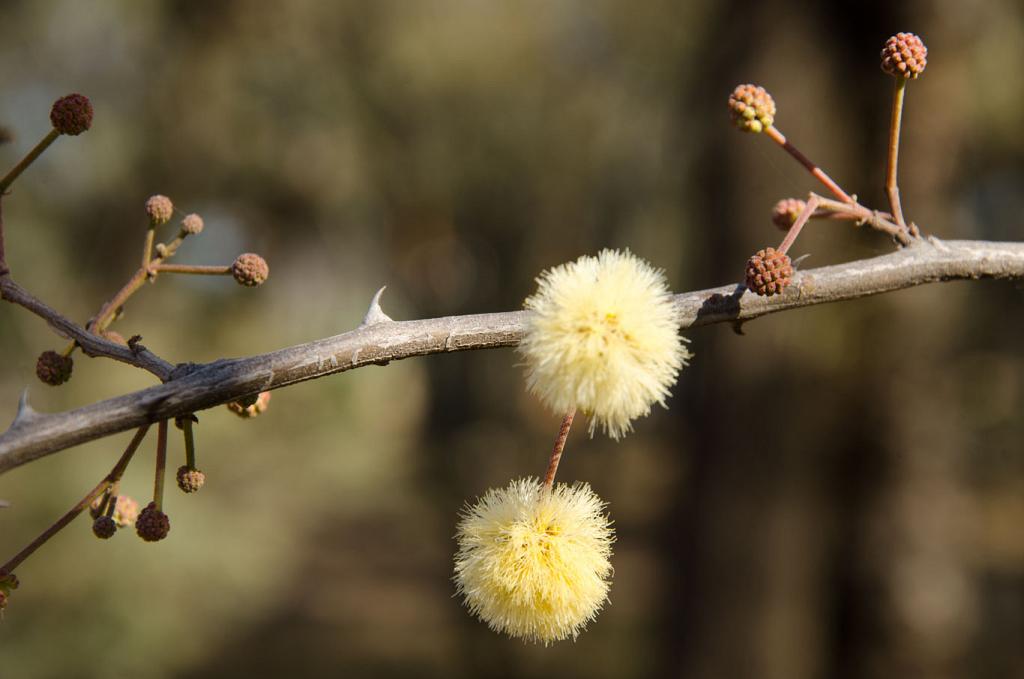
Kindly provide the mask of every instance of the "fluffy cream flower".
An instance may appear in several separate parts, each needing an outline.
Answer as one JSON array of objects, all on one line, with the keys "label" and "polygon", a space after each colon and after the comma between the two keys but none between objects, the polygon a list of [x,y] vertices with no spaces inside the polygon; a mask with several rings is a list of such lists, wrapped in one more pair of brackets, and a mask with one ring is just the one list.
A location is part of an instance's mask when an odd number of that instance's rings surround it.
[{"label": "fluffy cream flower", "polygon": [[691,356],[678,333],[671,295],[662,272],[628,252],[604,250],[597,257],[585,256],[542,273],[538,280],[538,291],[524,302],[526,308],[534,311],[519,350],[528,363],[527,387],[549,407],[560,415],[576,407],[589,415],[591,436],[597,425],[616,440],[631,430],[631,420],[649,414],[652,403],[663,403],[680,370]]},{"label": "fluffy cream flower", "polygon": [[454,579],[468,609],[494,630],[531,641],[551,642],[575,636],[594,618],[606,600],[612,569],[609,560],[614,533],[600,498],[586,484],[558,485],[546,491],[537,479],[524,479],[512,482],[507,488],[489,490],[477,504],[465,509],[458,527]]}]

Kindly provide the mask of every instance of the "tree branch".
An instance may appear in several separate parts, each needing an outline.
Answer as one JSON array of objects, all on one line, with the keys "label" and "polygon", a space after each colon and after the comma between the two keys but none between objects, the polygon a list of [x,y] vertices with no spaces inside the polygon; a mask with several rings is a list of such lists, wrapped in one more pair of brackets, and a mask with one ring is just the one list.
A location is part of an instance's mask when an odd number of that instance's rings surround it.
[{"label": "tree branch", "polygon": [[[382,313],[353,331],[249,358],[219,360],[205,365],[179,365],[164,384],[66,412],[42,415],[27,407],[21,410],[9,430],[0,436],[0,473],[75,445],[154,422],[199,411],[268,390],[372,364],[384,365],[393,360],[435,353],[513,346],[520,342],[528,312],[518,311],[409,321],[390,321]],[[779,311],[857,298],[945,280],[992,278],[1024,278],[1024,243],[927,240],[884,256],[799,272],[783,296],[757,297],[738,284],[676,295],[679,325],[686,328],[725,322],[741,322]]]}]

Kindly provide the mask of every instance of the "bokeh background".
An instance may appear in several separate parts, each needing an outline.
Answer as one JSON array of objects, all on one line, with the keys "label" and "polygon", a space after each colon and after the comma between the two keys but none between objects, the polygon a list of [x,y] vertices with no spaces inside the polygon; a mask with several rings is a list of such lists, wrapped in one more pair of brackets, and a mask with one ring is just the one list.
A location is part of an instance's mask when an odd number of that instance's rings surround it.
[{"label": "bokeh background", "polygon": [[[737,281],[748,254],[781,238],[768,219],[773,202],[817,187],[770,141],[731,130],[724,102],[735,83],[757,82],[775,94],[779,128],[861,200],[880,207],[891,82],[878,68],[878,52],[890,33],[915,30],[930,47],[928,72],[908,90],[901,178],[905,210],[928,232],[943,238],[1024,239],[1024,11],[1017,0],[805,3],[776,0],[426,2],[227,2],[2,0],[0,15],[0,122],[14,137],[0,148],[0,166],[9,167],[46,132],[51,101],[74,90],[91,96],[97,113],[92,131],[58,141],[3,201],[9,261],[20,283],[76,320],[86,321],[135,269],[145,229],[143,202],[153,192],[170,195],[181,213],[202,213],[207,231],[184,246],[177,261],[218,265],[250,249],[270,260],[271,280],[254,291],[225,280],[166,276],[134,297],[116,328],[174,362],[253,354],[344,331],[357,325],[374,290],[386,283],[385,310],[400,319],[519,308],[541,269],[605,247],[628,247],[666,270],[674,290],[699,289]],[[0,624],[0,677],[553,677],[1024,677],[1024,293],[1018,283],[945,284],[760,319],[736,334],[726,325],[688,332],[696,358],[677,384],[668,411],[657,410],[620,444],[573,431],[559,477],[588,481],[608,503],[618,531],[611,604],[578,640],[544,648],[495,635],[461,608],[450,580],[454,525],[461,505],[515,477],[541,474],[559,422],[526,394],[515,353],[505,350],[418,358],[306,383],[274,393],[268,414],[243,422],[221,408],[199,414],[198,453],[208,486],[194,498],[169,488],[170,538],[145,545],[128,530],[100,543],[81,518],[18,569],[23,582]],[[25,385],[40,411],[67,409],[150,385],[148,375],[113,362],[78,358],[70,384],[50,389],[33,377],[37,354],[63,345],[37,317],[0,306],[0,418],[7,422]],[[130,436],[124,434],[52,456],[0,477],[0,550],[6,558],[63,512],[108,470]],[[794,249],[812,267],[891,251],[883,236],[837,223],[814,223]],[[125,490],[145,503],[152,475],[152,438],[127,475]]]}]

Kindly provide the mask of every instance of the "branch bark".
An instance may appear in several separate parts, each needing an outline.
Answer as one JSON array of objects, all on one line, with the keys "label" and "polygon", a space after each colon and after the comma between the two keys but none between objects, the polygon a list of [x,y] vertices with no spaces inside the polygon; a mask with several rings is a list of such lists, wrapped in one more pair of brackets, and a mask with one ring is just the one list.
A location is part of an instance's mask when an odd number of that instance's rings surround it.
[{"label": "branch bark", "polygon": [[[42,457],[79,444],[147,424],[209,408],[264,391],[373,364],[384,365],[393,360],[436,353],[514,346],[520,341],[529,312],[517,311],[408,321],[391,321],[381,314],[353,331],[252,357],[220,360],[204,365],[180,364],[163,384],[70,411],[51,414],[39,414],[26,405],[0,439],[0,474]],[[1024,278],[1024,244],[975,241],[940,241],[933,238],[884,256],[799,272],[785,294],[774,297],[757,297],[739,284],[680,294],[674,297],[681,329],[718,323],[748,321],[770,313],[873,295],[940,281],[989,278],[1001,279]]]}]

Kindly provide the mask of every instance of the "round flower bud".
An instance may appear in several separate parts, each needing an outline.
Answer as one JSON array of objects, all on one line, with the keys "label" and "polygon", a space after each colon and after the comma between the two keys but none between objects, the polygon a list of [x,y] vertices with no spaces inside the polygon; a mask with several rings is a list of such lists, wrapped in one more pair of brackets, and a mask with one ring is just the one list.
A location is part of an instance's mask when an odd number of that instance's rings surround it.
[{"label": "round flower bud", "polygon": [[162,540],[168,535],[170,528],[170,524],[168,516],[157,508],[155,502],[150,502],[139,514],[135,524],[137,533],[143,540],[151,542]]},{"label": "round flower bud", "polygon": [[250,400],[232,402],[227,404],[228,409],[240,417],[247,419],[258,416],[267,410],[271,396],[271,392],[267,391],[260,393],[255,397]]},{"label": "round flower bud", "polygon": [[[127,495],[119,495],[116,499],[115,508],[112,517],[118,527],[125,527],[134,524],[138,516],[139,512],[138,504],[134,499]],[[93,501],[90,507],[90,516],[95,519],[103,515],[101,511],[103,501],[103,495]]]},{"label": "round flower bud", "polygon": [[185,216],[182,221],[181,228],[181,233],[189,235],[196,235],[202,232],[204,225],[203,219],[197,214],[192,213]]},{"label": "round flower bud", "polygon": [[477,504],[465,508],[457,529],[458,550],[455,557],[454,580],[467,608],[493,630],[530,641],[547,643],[577,636],[597,614],[606,601],[612,572],[610,557],[614,533],[603,502],[586,484],[558,485],[548,491],[534,478],[512,482],[507,488],[489,490]]},{"label": "round flower bud", "polygon": [[64,383],[70,379],[73,367],[73,359],[51,350],[46,350],[37,358],[36,371],[37,377],[43,382],[53,386],[57,386]]},{"label": "round flower bud", "polygon": [[806,207],[806,202],[802,200],[794,198],[787,198],[777,202],[773,208],[772,213],[772,222],[781,230],[788,231],[796,221],[799,216]]},{"label": "round flower bud", "polygon": [[202,488],[205,482],[205,474],[198,470],[192,469],[184,465],[178,468],[176,475],[177,485],[184,493],[193,493]]},{"label": "round flower bud", "polygon": [[781,293],[792,281],[794,273],[790,258],[786,254],[776,251],[772,246],[759,251],[749,259],[747,263],[745,280],[747,288],[761,296],[770,296]]},{"label": "round flower bud", "polygon": [[100,516],[93,521],[92,531],[96,537],[102,539],[108,539],[113,536],[117,529],[117,525],[112,517]]},{"label": "round flower bud", "polygon": [[590,415],[590,434],[598,425],[615,440],[630,431],[632,419],[648,414],[654,403],[664,404],[672,384],[690,356],[679,335],[675,308],[663,273],[630,253],[606,250],[595,257],[585,256],[540,274],[537,293],[526,299],[524,306],[533,313],[527,319],[525,333],[518,350],[524,356],[527,367],[527,387],[553,411],[561,416],[575,408]]},{"label": "round flower bud", "polygon": [[238,256],[231,267],[233,277],[241,285],[249,287],[259,286],[266,281],[269,275],[269,268],[267,262],[260,256],[254,253],[245,253]]},{"label": "round flower bud", "polygon": [[748,132],[759,133],[764,129],[772,126],[776,112],[775,102],[769,93],[762,87],[751,84],[743,84],[737,86],[729,97],[728,101],[732,122],[740,129]]},{"label": "round flower bud", "polygon": [[157,194],[148,198],[145,204],[145,210],[149,218],[151,226],[157,226],[165,224],[170,220],[173,214],[173,203],[168,197]]},{"label": "round flower bud", "polygon": [[53,128],[61,134],[75,136],[89,129],[93,119],[93,108],[88,98],[77,93],[62,97],[53,104],[50,114],[50,120]]},{"label": "round flower bud", "polygon": [[916,34],[900,32],[889,38],[881,52],[881,67],[883,71],[894,77],[908,79],[915,79],[924,71],[927,64],[927,49],[922,40]]}]

